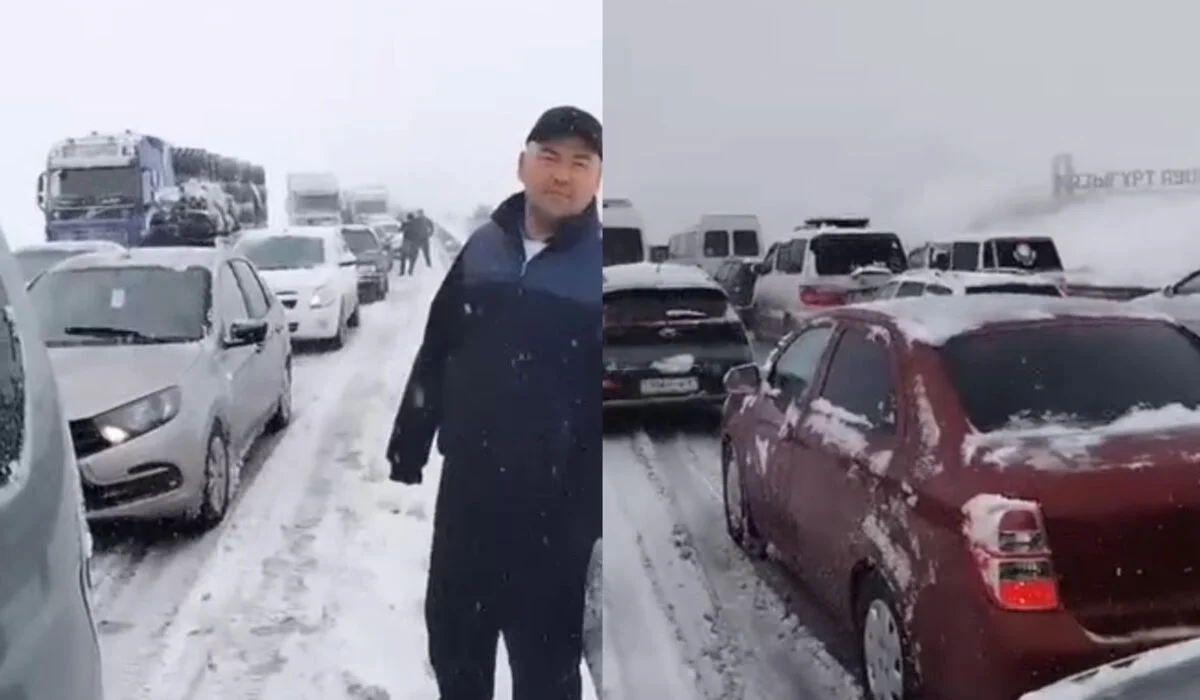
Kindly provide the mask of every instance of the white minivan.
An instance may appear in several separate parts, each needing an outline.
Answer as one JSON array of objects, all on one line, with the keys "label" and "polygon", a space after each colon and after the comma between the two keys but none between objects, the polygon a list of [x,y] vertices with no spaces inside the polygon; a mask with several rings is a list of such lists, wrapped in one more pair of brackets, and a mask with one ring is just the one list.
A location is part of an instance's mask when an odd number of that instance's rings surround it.
[{"label": "white minivan", "polygon": [[709,214],[701,217],[697,224],[670,237],[668,258],[674,263],[694,265],[706,271],[710,276],[714,275],[724,261],[731,257],[744,258],[757,258],[761,257],[761,226],[756,215]]},{"label": "white minivan", "polygon": [[645,241],[643,218],[629,199],[606,199],[602,201],[603,247],[603,267],[647,261],[648,250]]}]

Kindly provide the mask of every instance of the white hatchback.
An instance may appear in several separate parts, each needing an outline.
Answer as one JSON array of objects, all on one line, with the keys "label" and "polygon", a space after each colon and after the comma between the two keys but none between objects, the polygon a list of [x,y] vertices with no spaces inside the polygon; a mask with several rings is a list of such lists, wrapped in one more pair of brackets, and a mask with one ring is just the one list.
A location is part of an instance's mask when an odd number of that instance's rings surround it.
[{"label": "white hatchback", "polygon": [[238,251],[256,266],[261,276],[284,305],[293,341],[328,341],[336,348],[344,345],[349,328],[358,326],[359,315],[357,259],[345,244],[338,227],[291,227],[278,231],[248,232],[237,243]]}]

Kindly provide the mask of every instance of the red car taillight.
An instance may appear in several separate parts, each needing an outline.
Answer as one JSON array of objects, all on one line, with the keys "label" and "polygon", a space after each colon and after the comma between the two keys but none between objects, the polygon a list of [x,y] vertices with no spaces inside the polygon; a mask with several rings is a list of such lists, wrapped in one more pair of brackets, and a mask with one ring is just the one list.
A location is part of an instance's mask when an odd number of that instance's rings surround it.
[{"label": "red car taillight", "polygon": [[1013,611],[1044,611],[1058,609],[1061,603],[1040,506],[1031,501],[1020,501],[982,494],[970,500],[963,509],[967,518],[964,528],[974,561],[992,601],[1001,608]]},{"label": "red car taillight", "polygon": [[806,286],[799,287],[799,299],[801,303],[807,306],[833,306],[842,304],[844,301],[844,295],[836,291]]}]

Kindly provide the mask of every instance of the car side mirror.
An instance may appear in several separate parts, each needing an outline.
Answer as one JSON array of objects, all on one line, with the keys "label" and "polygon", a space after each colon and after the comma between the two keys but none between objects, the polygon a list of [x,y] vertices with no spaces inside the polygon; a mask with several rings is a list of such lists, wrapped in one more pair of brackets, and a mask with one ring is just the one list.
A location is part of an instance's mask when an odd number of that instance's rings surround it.
[{"label": "car side mirror", "polygon": [[43,172],[38,175],[37,182],[37,205],[39,209],[45,210],[46,206],[46,196],[47,176],[47,172]]},{"label": "car side mirror", "polygon": [[260,344],[266,340],[268,329],[268,324],[267,320],[251,319],[233,321],[229,326],[224,345],[229,348]]},{"label": "car side mirror", "polygon": [[727,371],[723,380],[725,391],[731,395],[745,395],[757,392],[761,384],[761,372],[758,365],[750,363],[736,366]]},{"label": "car side mirror", "polygon": [[752,270],[754,274],[759,276],[764,275],[768,272],[768,268],[766,264],[762,262],[759,262],[752,265]]},{"label": "car side mirror", "polygon": [[1176,292],[1175,285],[1169,285],[1163,288],[1162,293],[1164,297],[1171,297],[1175,296]]}]

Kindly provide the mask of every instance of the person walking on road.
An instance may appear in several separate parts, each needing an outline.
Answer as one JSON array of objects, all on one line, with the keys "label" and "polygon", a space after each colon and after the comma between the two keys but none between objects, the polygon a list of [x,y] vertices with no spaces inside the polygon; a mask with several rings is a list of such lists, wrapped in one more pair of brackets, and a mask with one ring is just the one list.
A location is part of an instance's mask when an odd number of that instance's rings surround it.
[{"label": "person walking on road", "polygon": [[[425,215],[423,209],[418,209],[416,213],[416,218],[418,235],[416,239],[419,252],[423,255],[427,268],[432,268],[430,253],[430,241],[435,232],[435,226],[432,221]],[[416,255],[414,251],[414,256],[413,265],[415,269]]]},{"label": "person walking on road", "polygon": [[601,225],[596,203],[603,157],[601,123],[578,107],[558,107],[545,112],[535,125],[518,160],[518,175],[525,189],[497,206],[489,221],[470,235],[431,304],[426,329],[386,449],[393,482],[420,484],[435,434],[444,460],[438,492],[425,605],[430,659],[442,700],[491,700],[499,637],[505,639],[516,700],[580,700],[582,693],[581,667],[585,588],[593,546],[602,534],[602,416],[601,405],[602,258]]},{"label": "person walking on road", "polygon": [[420,235],[419,224],[414,213],[409,211],[401,225],[401,234],[403,242],[401,249],[401,275],[410,275],[415,273],[416,257],[419,246],[418,239]]}]

